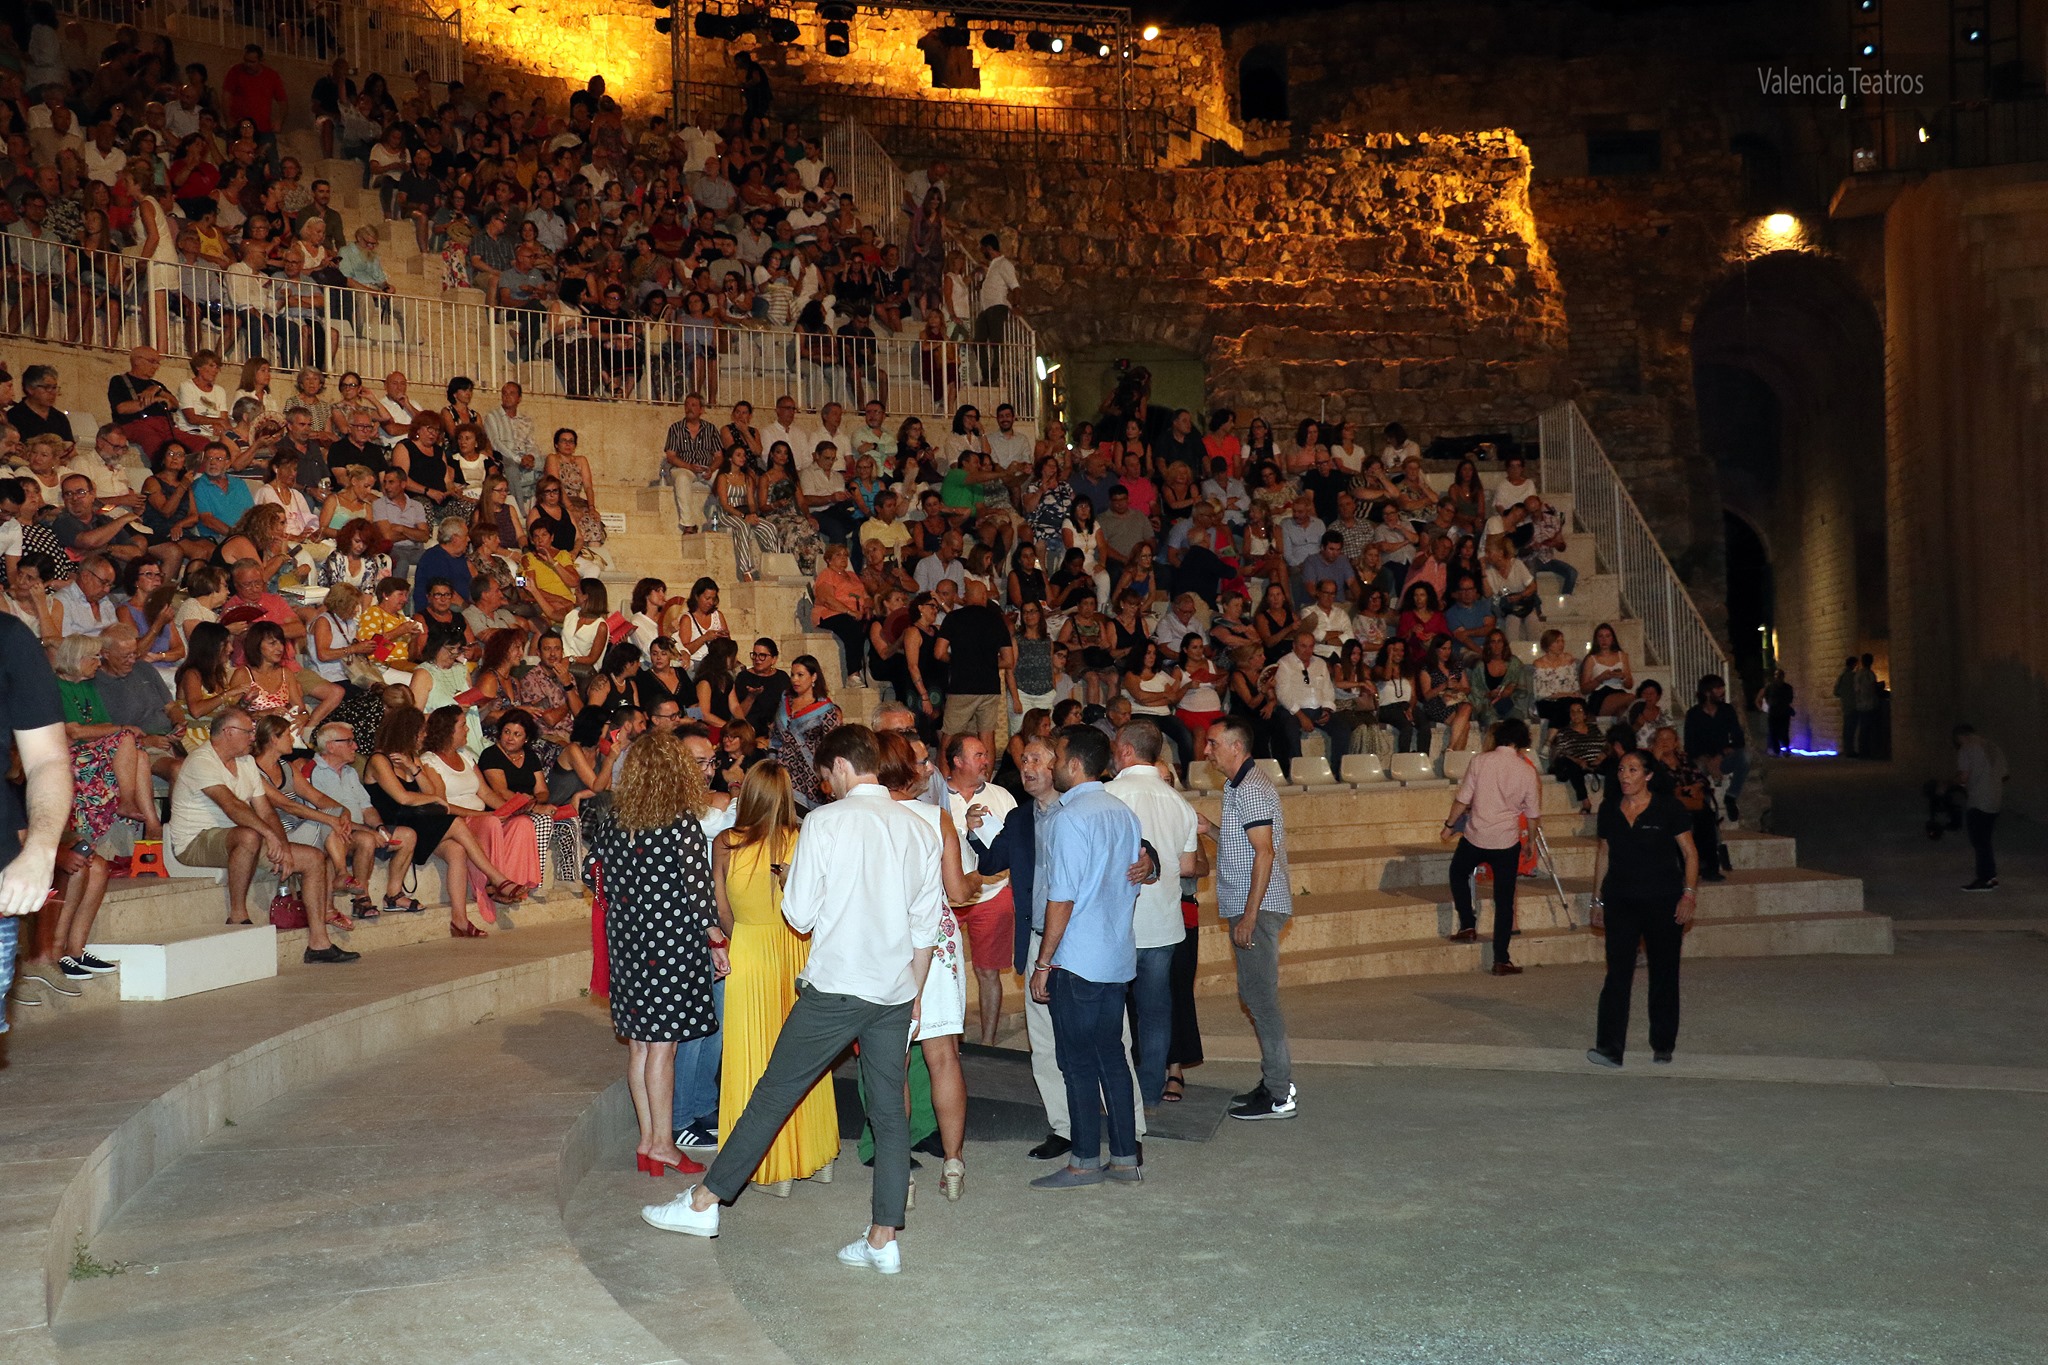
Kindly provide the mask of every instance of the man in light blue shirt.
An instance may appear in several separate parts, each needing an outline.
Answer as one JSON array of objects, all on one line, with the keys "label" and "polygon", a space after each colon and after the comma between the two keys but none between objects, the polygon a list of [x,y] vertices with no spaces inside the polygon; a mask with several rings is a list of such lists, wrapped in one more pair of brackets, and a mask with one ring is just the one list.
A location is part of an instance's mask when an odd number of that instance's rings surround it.
[{"label": "man in light blue shirt", "polygon": [[[1134,928],[1137,892],[1127,873],[1141,852],[1142,830],[1137,816],[1102,785],[1114,765],[1110,741],[1091,726],[1071,726],[1058,733],[1053,782],[1062,795],[1043,827],[1043,850],[1038,872],[1045,899],[1043,938],[1029,978],[1033,997],[1049,1006],[1058,1058],[1066,1085],[1072,1145],[1068,1165],[1032,1182],[1034,1188],[1065,1189],[1115,1180],[1133,1184],[1141,1180],[1129,1058],[1122,1043],[1129,984],[1136,974],[1137,957]],[[1101,1130],[1105,1113],[1109,1131],[1107,1170],[1103,1163]]]}]

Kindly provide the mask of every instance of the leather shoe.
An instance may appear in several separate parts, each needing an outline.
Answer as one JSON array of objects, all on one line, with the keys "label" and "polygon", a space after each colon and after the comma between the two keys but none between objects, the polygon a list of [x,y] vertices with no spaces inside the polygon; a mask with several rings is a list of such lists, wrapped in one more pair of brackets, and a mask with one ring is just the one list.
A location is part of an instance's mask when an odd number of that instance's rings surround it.
[{"label": "leather shoe", "polygon": [[1448,941],[1462,943],[1472,943],[1477,941],[1478,937],[1476,928],[1462,928],[1448,935]]},{"label": "leather shoe", "polygon": [[1057,1159],[1066,1156],[1071,1149],[1071,1140],[1050,1132],[1044,1142],[1028,1151],[1027,1156],[1032,1159],[1041,1161]]},{"label": "leather shoe", "polygon": [[1520,966],[1511,962],[1495,962],[1491,969],[1493,975],[1502,976],[1521,974],[1524,969]]}]

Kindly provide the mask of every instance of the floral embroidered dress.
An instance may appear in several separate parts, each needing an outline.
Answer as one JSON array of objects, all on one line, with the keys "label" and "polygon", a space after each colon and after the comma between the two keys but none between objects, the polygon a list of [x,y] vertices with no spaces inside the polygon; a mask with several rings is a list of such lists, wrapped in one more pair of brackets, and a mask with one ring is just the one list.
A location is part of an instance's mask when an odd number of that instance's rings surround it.
[{"label": "floral embroidered dress", "polygon": [[839,706],[827,699],[816,700],[800,709],[792,709],[791,698],[786,694],[774,721],[773,748],[789,774],[799,808],[807,812],[819,804],[822,796],[819,778],[815,768],[815,753],[827,734],[839,727],[843,718]]},{"label": "floral embroidered dress", "polygon": [[[920,1002],[918,1039],[965,1034],[966,994],[957,920],[952,906],[942,896],[939,944],[935,947]],[[939,820],[947,817],[941,808],[922,801],[906,802],[907,807],[929,821],[937,834]]]},{"label": "floral embroidered dress", "polygon": [[[89,844],[98,843],[115,821],[120,792],[114,765],[121,735],[117,734],[74,741],[69,745],[74,762],[74,817],[78,824],[78,842]],[[112,723],[98,695],[89,683],[59,679],[59,690],[68,724],[101,725]]]}]

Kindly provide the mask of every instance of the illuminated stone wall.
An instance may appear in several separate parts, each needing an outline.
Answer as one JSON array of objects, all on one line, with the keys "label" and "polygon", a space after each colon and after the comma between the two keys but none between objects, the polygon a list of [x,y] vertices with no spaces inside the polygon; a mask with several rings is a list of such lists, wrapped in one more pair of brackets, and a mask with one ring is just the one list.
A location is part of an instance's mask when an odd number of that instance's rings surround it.
[{"label": "illuminated stone wall", "polygon": [[[487,63],[580,84],[602,70],[610,89],[631,108],[652,108],[666,104],[670,76],[668,40],[652,28],[658,13],[644,0],[460,0],[466,46]],[[687,78],[716,83],[732,82],[731,50],[752,51],[781,89],[793,85],[871,95],[933,96],[931,72],[916,41],[944,18],[929,12],[861,13],[854,22],[850,55],[836,60],[824,54],[822,26],[807,7],[792,14],[803,29],[798,43],[781,47],[751,36],[733,44],[690,38]],[[982,82],[980,91],[939,91],[935,97],[1031,105],[1114,107],[1119,99],[1119,61],[1071,55],[1046,56],[1026,50],[1020,25],[1017,50],[1005,53],[986,50],[977,31],[971,51]],[[1124,86],[1134,106],[1199,113],[1206,123],[1222,119],[1227,101],[1222,38],[1214,26],[1170,29],[1153,42],[1134,41]],[[695,11],[681,5],[686,21]]]},{"label": "illuminated stone wall", "polygon": [[1563,297],[1530,210],[1527,150],[1510,133],[1492,132],[1410,138],[1386,135],[1333,142],[1294,159],[1233,168],[1106,172],[1084,176],[1037,166],[970,163],[957,218],[975,228],[999,227],[1022,265],[1026,310],[1051,354],[1125,342],[1165,345],[1197,355],[1208,364],[1210,400],[1277,421],[1322,410],[1370,424],[1399,420],[1429,430],[1474,430],[1528,421],[1567,390]]}]

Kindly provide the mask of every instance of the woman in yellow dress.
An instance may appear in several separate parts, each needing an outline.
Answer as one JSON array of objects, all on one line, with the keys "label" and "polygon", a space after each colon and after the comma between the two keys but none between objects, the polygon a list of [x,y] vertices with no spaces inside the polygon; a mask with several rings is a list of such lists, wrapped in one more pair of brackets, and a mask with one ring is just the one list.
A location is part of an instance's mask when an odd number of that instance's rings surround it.
[{"label": "woman in yellow dress", "polygon": [[[749,771],[740,792],[735,826],[712,842],[718,916],[730,942],[731,973],[726,980],[719,1113],[735,1117],[742,1113],[767,1064],[785,1020],[796,1002],[796,979],[808,961],[809,939],[792,930],[782,916],[782,884],[799,838],[797,816],[789,775],[779,762],[763,761]],[[840,1146],[835,1100],[829,1071],[809,1092],[785,1124],[754,1176],[754,1184],[767,1193],[787,1197],[793,1179],[827,1178]]]}]

